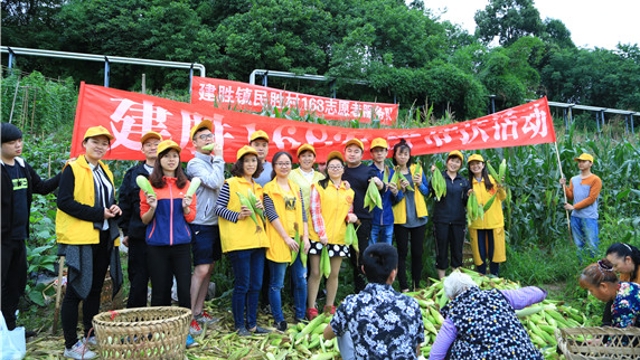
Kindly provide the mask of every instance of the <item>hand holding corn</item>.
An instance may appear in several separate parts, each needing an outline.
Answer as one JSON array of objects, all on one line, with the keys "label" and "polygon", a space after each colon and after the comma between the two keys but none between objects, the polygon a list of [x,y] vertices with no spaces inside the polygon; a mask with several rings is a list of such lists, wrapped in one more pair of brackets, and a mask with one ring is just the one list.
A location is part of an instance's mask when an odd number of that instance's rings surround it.
[{"label": "hand holding corn", "polygon": [[190,204],[191,206],[192,200],[193,200],[192,195],[185,195],[182,202],[182,207],[185,209],[189,208]]}]

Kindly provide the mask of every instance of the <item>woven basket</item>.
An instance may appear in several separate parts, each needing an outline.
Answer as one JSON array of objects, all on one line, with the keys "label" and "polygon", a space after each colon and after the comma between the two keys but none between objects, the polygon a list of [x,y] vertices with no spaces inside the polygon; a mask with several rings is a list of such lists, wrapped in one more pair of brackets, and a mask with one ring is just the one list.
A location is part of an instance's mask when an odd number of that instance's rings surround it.
[{"label": "woven basket", "polygon": [[617,359],[640,359],[640,328],[632,327],[622,329],[610,327],[583,327],[581,328],[572,328],[556,329],[556,336],[558,344],[558,348],[565,356],[567,360],[594,360]]},{"label": "woven basket", "polygon": [[180,307],[146,307],[144,308],[134,308],[100,313],[93,318],[93,324],[100,355],[105,359],[123,358],[140,359],[184,359],[186,347],[186,339],[189,329],[189,325],[192,315],[191,310]]}]

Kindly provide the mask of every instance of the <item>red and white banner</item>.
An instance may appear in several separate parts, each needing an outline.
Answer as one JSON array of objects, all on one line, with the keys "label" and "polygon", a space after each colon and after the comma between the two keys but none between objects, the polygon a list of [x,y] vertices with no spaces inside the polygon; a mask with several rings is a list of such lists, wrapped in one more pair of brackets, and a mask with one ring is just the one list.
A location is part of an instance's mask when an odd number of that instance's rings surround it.
[{"label": "red and white banner", "polygon": [[369,123],[374,119],[378,119],[382,125],[391,125],[397,120],[398,112],[398,104],[374,103],[330,98],[305,94],[222,79],[197,77],[194,76],[192,81],[191,104],[206,105],[219,108],[260,113],[265,105],[282,110],[286,107],[292,109],[297,109],[301,115],[312,113],[316,116],[328,120],[348,121],[354,119],[364,123]]},{"label": "red and white banner", "polygon": [[81,138],[90,126],[102,125],[111,131],[115,138],[105,159],[142,160],[140,139],[143,134],[151,130],[161,133],[164,138],[171,138],[184,149],[181,155],[182,161],[187,161],[193,157],[194,150],[189,137],[191,127],[206,118],[214,123],[215,142],[223,145],[225,162],[235,162],[237,149],[249,143],[250,134],[257,130],[264,130],[270,137],[270,156],[281,150],[293,154],[302,143],[310,143],[316,148],[319,162],[323,161],[331,150],[343,151],[345,142],[353,138],[359,138],[365,145],[364,159],[370,159],[369,145],[375,137],[384,137],[391,147],[403,137],[412,147],[412,155],[418,155],[448,152],[454,150],[471,150],[519,146],[555,142],[556,138],[546,97],[541,99],[473,120],[435,127],[403,129],[355,129],[280,119],[190,104],[147,95],[82,83],[78,101],[71,151],[71,157],[75,157],[84,152]]}]

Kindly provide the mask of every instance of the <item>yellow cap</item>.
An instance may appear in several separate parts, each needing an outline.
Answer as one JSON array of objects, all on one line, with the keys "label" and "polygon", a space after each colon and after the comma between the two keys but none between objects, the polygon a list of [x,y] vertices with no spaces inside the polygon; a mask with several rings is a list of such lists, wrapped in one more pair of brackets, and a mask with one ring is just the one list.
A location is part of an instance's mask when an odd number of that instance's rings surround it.
[{"label": "yellow cap", "polygon": [[584,161],[589,161],[593,163],[594,161],[594,157],[591,155],[586,153],[582,153],[580,156],[575,158],[574,160],[577,161],[583,160]]},{"label": "yellow cap", "polygon": [[109,132],[109,130],[102,126],[95,126],[87,129],[84,136],[83,140],[85,140],[92,137],[101,136],[105,136],[110,139],[108,140],[113,140],[114,136]]},{"label": "yellow cap", "polygon": [[354,138],[349,140],[348,140],[345,145],[345,148],[351,145],[357,145],[360,149],[364,151],[364,147],[362,142],[358,139]]},{"label": "yellow cap", "polygon": [[168,139],[163,141],[158,145],[157,152],[158,155],[169,149],[175,149],[179,154],[181,151],[181,149],[179,145],[175,142],[172,140]]},{"label": "yellow cap", "polygon": [[474,154],[469,157],[467,162],[469,163],[473,161],[475,161],[484,162],[484,161],[483,157],[479,154]]},{"label": "yellow cap", "polygon": [[374,138],[372,142],[370,148],[370,150],[372,150],[377,147],[380,147],[384,149],[388,149],[388,145],[387,141],[383,138]]},{"label": "yellow cap", "polygon": [[268,143],[270,140],[270,139],[268,135],[265,131],[261,130],[258,130],[253,133],[252,134],[250,138],[250,142],[252,142],[258,139],[263,139],[267,141]]},{"label": "yellow cap", "polygon": [[306,151],[311,151],[314,155],[315,156],[317,155],[314,147],[311,145],[307,143],[306,143],[302,145],[297,149],[297,157],[300,157],[301,154]]},{"label": "yellow cap", "polygon": [[212,131],[213,127],[212,122],[209,120],[203,120],[198,124],[192,127],[190,133],[190,139],[193,140],[195,135],[199,130],[203,129],[207,129],[211,131]]},{"label": "yellow cap", "polygon": [[338,159],[342,162],[344,162],[344,158],[341,152],[337,151],[332,151],[328,154],[327,159],[327,163],[333,159]]},{"label": "yellow cap", "polygon": [[256,150],[252,147],[247,145],[245,145],[237,151],[237,154],[236,159],[239,160],[244,156],[248,154],[253,154],[257,156],[258,156],[258,154]]},{"label": "yellow cap", "polygon": [[157,139],[161,141],[163,140],[161,135],[158,133],[153,131],[149,131],[143,135],[140,141],[143,145],[148,139],[154,138]]},{"label": "yellow cap", "polygon": [[454,156],[460,158],[461,161],[465,160],[463,155],[460,151],[456,150],[449,152],[447,159]]}]

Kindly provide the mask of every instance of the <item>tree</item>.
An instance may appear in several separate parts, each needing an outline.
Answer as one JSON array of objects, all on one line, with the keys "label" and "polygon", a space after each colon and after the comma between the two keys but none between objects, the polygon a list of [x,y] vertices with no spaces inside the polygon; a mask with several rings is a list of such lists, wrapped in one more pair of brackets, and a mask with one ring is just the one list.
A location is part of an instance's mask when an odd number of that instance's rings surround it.
[{"label": "tree", "polygon": [[490,44],[497,36],[500,45],[507,46],[522,37],[530,35],[539,36],[544,30],[544,26],[540,18],[539,12],[534,6],[532,0],[490,0],[490,4],[485,7],[485,10],[478,10],[475,15],[474,19],[477,25],[476,34],[485,44]]}]

